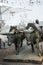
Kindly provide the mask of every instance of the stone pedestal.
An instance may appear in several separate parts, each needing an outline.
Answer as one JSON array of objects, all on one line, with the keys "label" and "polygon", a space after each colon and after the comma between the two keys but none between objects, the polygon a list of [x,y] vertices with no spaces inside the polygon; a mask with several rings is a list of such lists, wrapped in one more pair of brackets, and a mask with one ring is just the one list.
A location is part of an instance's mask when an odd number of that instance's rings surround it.
[{"label": "stone pedestal", "polygon": [[1,38],[0,40],[0,50],[1,48]]}]

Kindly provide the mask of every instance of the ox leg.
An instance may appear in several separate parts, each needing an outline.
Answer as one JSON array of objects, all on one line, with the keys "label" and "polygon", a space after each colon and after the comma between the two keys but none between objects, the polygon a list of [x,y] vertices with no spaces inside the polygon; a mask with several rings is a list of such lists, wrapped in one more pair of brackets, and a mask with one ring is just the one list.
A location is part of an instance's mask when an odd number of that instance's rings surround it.
[{"label": "ox leg", "polygon": [[19,53],[18,46],[16,42],[15,45],[16,55]]},{"label": "ox leg", "polygon": [[23,45],[23,40],[21,40],[21,42],[20,49]]},{"label": "ox leg", "polygon": [[33,42],[31,42],[32,52],[34,52],[34,46]]},{"label": "ox leg", "polygon": [[39,48],[39,39],[37,37],[36,42],[37,54],[39,56],[41,56],[41,52]]},{"label": "ox leg", "polygon": [[22,47],[23,43],[23,41],[21,41],[20,49]]},{"label": "ox leg", "polygon": [[16,55],[20,54],[19,53],[20,45],[20,41],[16,39],[15,41],[15,45]]},{"label": "ox leg", "polygon": [[5,49],[5,42],[3,42],[3,45]]}]

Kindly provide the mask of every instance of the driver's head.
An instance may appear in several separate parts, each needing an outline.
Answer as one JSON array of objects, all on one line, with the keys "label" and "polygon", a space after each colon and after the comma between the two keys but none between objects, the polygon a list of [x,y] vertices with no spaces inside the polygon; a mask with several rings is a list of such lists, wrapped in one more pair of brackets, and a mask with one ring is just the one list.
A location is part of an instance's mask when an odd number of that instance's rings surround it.
[{"label": "driver's head", "polygon": [[37,18],[35,21],[36,24],[39,24],[39,20]]}]

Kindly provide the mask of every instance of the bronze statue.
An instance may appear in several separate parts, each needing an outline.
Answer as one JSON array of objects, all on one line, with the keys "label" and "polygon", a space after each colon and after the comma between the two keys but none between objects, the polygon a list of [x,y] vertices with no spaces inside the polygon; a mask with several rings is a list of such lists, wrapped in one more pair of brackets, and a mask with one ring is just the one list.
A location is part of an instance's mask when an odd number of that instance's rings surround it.
[{"label": "bronze statue", "polygon": [[[16,28],[12,27],[11,27],[10,31],[12,31],[12,29],[16,29],[14,31],[14,35],[10,38],[12,38],[15,45],[15,48],[16,50],[18,54],[19,52],[20,47],[22,47],[23,43],[22,43],[24,38],[26,38],[27,42],[28,45],[28,41],[32,42],[30,43],[32,48],[32,52],[34,52],[34,45],[36,45],[37,51],[37,55],[40,56],[41,56],[41,52],[39,48],[39,43],[41,38],[41,34],[40,36],[41,31],[38,29],[37,28],[34,23],[28,23],[28,24],[26,28],[27,31],[29,27],[32,27],[34,29],[30,34],[30,39],[28,38],[25,32],[26,31],[20,32],[21,31]],[[39,24],[38,22],[40,21],[36,20],[36,23]],[[29,34],[29,33],[28,32],[28,34]]]}]

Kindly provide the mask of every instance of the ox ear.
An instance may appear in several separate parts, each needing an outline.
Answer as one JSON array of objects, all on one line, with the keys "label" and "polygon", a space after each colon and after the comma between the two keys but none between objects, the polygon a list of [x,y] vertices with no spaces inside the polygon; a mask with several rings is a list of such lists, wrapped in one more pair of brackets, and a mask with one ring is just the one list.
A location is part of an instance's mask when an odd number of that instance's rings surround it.
[{"label": "ox ear", "polygon": [[11,32],[13,27],[11,25],[9,32]]}]

